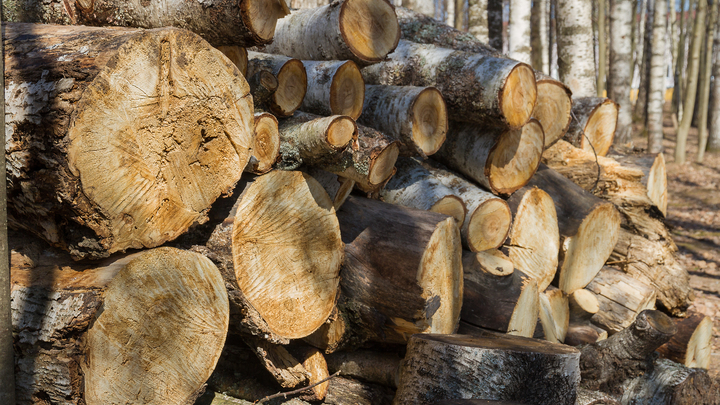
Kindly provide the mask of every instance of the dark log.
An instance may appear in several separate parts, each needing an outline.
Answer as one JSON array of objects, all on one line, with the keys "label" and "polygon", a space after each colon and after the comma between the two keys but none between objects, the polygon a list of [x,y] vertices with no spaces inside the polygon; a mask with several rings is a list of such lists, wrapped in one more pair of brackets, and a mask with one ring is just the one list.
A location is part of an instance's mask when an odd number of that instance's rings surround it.
[{"label": "dark log", "polygon": [[674,320],[679,331],[671,338],[669,342],[657,349],[661,357],[667,358],[691,368],[700,368],[707,369],[710,363],[712,352],[712,348],[713,322],[711,318],[699,313],[691,313],[687,318]]}]

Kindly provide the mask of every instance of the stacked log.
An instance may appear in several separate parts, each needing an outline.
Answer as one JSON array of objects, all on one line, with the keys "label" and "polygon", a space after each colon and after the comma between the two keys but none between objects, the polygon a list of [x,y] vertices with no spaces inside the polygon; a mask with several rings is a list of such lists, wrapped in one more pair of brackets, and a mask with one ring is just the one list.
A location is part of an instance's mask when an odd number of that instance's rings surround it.
[{"label": "stacked log", "polygon": [[333,115],[345,115],[357,120],[361,113],[365,96],[365,84],[358,67],[353,61],[303,61],[307,75],[307,91],[300,107],[302,111],[328,116]]},{"label": "stacked log", "polygon": [[605,156],[608,152],[613,143],[619,109],[619,105],[610,99],[595,97],[574,98],[572,110],[573,119],[563,139],[577,147],[594,153],[599,156]]},{"label": "stacked log", "polygon": [[308,78],[303,64],[300,60],[279,55],[264,54],[257,52],[248,52],[248,77],[252,77],[263,71],[269,72],[277,78],[277,88],[263,100],[263,104],[256,104],[256,108],[260,107],[265,108],[277,116],[284,117],[292,115],[301,105],[305,96],[308,86]]}]

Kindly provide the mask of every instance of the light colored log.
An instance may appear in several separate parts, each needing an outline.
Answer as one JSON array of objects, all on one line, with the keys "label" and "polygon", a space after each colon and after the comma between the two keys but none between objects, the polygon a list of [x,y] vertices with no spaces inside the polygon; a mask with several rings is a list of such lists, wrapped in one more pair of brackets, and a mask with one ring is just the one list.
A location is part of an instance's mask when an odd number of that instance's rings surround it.
[{"label": "light colored log", "polygon": [[592,292],[586,289],[578,289],[568,296],[568,300],[570,315],[570,322],[573,323],[588,321],[600,310],[600,305],[597,296]]},{"label": "light colored log", "polygon": [[282,120],[278,126],[281,145],[279,167],[285,170],[291,170],[296,168],[301,164],[312,166],[326,166],[334,163],[341,159],[341,154],[351,143],[357,139],[358,133],[357,125],[350,117],[337,115],[326,117],[322,117],[297,111],[292,117]]},{"label": "light colored log", "polygon": [[239,70],[242,75],[246,77],[247,74],[248,56],[247,50],[243,47],[235,45],[223,45],[216,48],[221,51]]},{"label": "light colored log", "polygon": [[532,0],[510,0],[508,22],[508,41],[509,47],[508,52],[508,56],[513,59],[530,64],[532,60],[531,55],[531,22]]},{"label": "light colored log", "polygon": [[555,19],[557,26],[557,34],[558,72],[560,81],[566,84],[576,97],[596,97],[596,80],[592,20],[592,6],[590,0],[577,0],[575,1],[558,1],[555,7]]},{"label": "light colored log", "polygon": [[687,367],[708,369],[710,362],[712,351],[713,322],[711,318],[699,313],[691,313],[687,318],[674,320],[679,331],[671,338],[669,342],[657,349],[661,356],[677,362],[683,364]]},{"label": "light colored log", "polygon": [[573,99],[573,106],[572,110],[573,118],[567,131],[563,139],[575,146],[593,153],[599,156],[605,156],[608,152],[613,143],[617,124],[619,105],[610,99],[599,97],[582,97]]},{"label": "light colored log", "polygon": [[266,101],[261,105],[256,105],[256,107],[265,108],[277,116],[284,117],[292,115],[294,111],[299,108],[307,91],[308,81],[306,72],[302,62],[300,60],[279,55],[275,55],[257,52],[248,52],[248,69],[247,76],[252,77],[260,71],[265,70],[271,72],[277,79],[278,83],[278,87]]},{"label": "light colored log", "polygon": [[634,67],[632,43],[633,39],[632,30],[634,12],[637,8],[635,0],[615,0],[610,3],[610,12],[609,69],[607,81],[608,98],[616,101],[619,105],[617,128],[615,140],[615,145],[622,147],[632,146],[632,119],[630,94]]},{"label": "light colored log", "polygon": [[259,174],[264,174],[271,170],[273,166],[279,158],[280,142],[280,138],[277,119],[273,114],[261,112],[255,114],[254,145],[251,151],[252,155],[244,171]]},{"label": "light colored log", "polygon": [[391,405],[394,392],[391,388],[376,384],[359,381],[354,379],[339,377],[334,377],[330,382],[327,396],[324,405]]},{"label": "light colored log", "polygon": [[308,79],[308,89],[300,108],[303,111],[325,116],[336,115],[345,115],[357,120],[362,111],[365,94],[365,84],[358,67],[353,61],[303,61]]},{"label": "light colored log", "polygon": [[573,105],[572,94],[567,86],[551,77],[537,71],[535,73],[538,94],[537,102],[532,114],[534,118],[538,119],[543,127],[545,138],[545,149],[551,146],[565,135],[572,121],[572,107]]},{"label": "light colored log", "polygon": [[594,391],[583,389],[578,389],[578,396],[576,401],[576,405],[621,405],[621,403],[610,395],[598,391]]}]

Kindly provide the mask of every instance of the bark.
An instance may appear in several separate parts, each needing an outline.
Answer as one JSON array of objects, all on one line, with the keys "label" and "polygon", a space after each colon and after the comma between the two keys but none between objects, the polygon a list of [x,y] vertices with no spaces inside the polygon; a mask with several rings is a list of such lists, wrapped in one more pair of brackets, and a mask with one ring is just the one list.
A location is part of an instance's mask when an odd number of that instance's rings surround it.
[{"label": "bark", "polygon": [[711,10],[706,29],[705,40],[705,47],[703,57],[703,62],[701,66],[701,78],[698,90],[699,99],[698,132],[698,145],[697,162],[702,163],[707,146],[708,134],[708,113],[711,75],[713,60],[712,62],[713,51],[714,35],[717,28],[718,12],[717,4],[713,4]]},{"label": "bark", "polygon": [[164,3],[139,1],[91,0],[64,1],[54,0],[43,2],[28,0],[3,0],[3,21],[44,23],[49,24],[100,26],[110,25],[127,27],[148,28],[176,27],[186,29],[200,35],[214,46],[229,45],[249,46],[265,44],[272,41],[277,19],[290,13],[284,2],[272,0],[245,0],[241,2],[226,0],[214,0],[202,2],[180,2]]},{"label": "bark", "polygon": [[247,50],[243,47],[235,45],[221,45],[216,48],[221,51],[239,70],[242,75],[246,77],[247,73],[248,55]]},{"label": "bark", "polygon": [[536,101],[537,92],[533,71],[528,65],[509,59],[493,57],[488,54],[473,54],[439,47],[433,45],[415,44],[403,39],[387,61],[367,67],[362,70],[366,83],[373,84],[407,86],[434,86],[441,92],[447,104],[450,118],[458,120],[494,126],[508,126],[512,128],[519,128],[528,122]]},{"label": "bark", "polygon": [[465,15],[466,13],[465,0],[455,0],[454,3],[455,6],[454,27],[459,30],[465,30]]},{"label": "bark", "polygon": [[665,61],[665,57],[666,45],[665,47],[667,5],[665,1],[661,0],[655,0],[653,30],[650,65],[649,88],[647,111],[648,149],[649,153],[657,153],[663,151],[663,108],[665,97],[665,78],[667,71],[667,67]]},{"label": "bark", "polygon": [[516,267],[537,280],[539,291],[544,291],[550,284],[556,275],[558,264],[558,253],[560,249],[560,239],[558,227],[558,220],[553,200],[547,193],[535,187],[524,187],[513,194],[508,200],[514,219],[506,249],[510,258]]},{"label": "bark", "polygon": [[532,119],[528,124],[517,130],[512,130],[493,128],[480,128],[474,125],[451,122],[446,141],[434,157],[451,169],[458,172],[475,181],[495,194],[510,194],[527,184],[537,169],[544,146],[544,135],[541,126],[537,120]]},{"label": "bark", "polygon": [[683,72],[686,61],[686,51],[685,46],[688,29],[687,24],[685,21],[685,0],[681,0],[680,6],[679,25],[679,39],[676,45],[678,49],[677,54],[677,58],[675,58],[674,75],[674,83],[671,112],[681,119],[682,101],[685,88],[684,87]]},{"label": "bark", "polygon": [[365,94],[365,87],[363,78],[356,64],[351,61],[303,61],[308,78],[308,88],[300,108],[303,111],[324,116],[337,115],[345,115],[357,120],[362,111]]},{"label": "bark", "polygon": [[292,170],[303,164],[310,166],[318,166],[322,167],[331,165],[340,160],[343,153],[357,138],[358,134],[357,126],[353,120],[347,116],[336,115],[328,117],[320,117],[302,112],[298,112],[292,117],[282,120],[279,124],[279,134],[281,143],[278,167],[284,170]]},{"label": "bark", "polygon": [[[435,19],[436,15],[435,6],[435,1],[432,2],[424,0],[401,0],[401,4],[403,8],[416,12]],[[395,8],[399,10],[399,7]]]},{"label": "bark", "polygon": [[676,163],[685,163],[686,142],[692,120],[696,97],[699,68],[699,60],[702,41],[701,36],[704,30],[707,8],[707,0],[698,0],[697,12],[695,18],[692,35],[692,45],[689,51],[689,59],[687,71],[687,83],[685,97],[683,104],[683,116],[678,130],[675,154],[675,159]]},{"label": "bark", "polygon": [[590,0],[577,0],[573,1],[557,1],[556,11],[558,58],[558,68],[560,81],[566,84],[576,97],[591,97],[596,96],[596,87],[592,22],[592,9]]},{"label": "bark", "polygon": [[542,164],[534,177],[529,181],[529,186],[536,186],[550,195],[554,201],[557,214],[559,233],[561,237],[559,284],[560,289],[569,294],[587,285],[596,275],[613,251],[620,233],[620,215],[613,205],[600,199],[585,191],[558,173]]},{"label": "bark", "polygon": [[674,319],[678,332],[665,344],[657,349],[661,356],[684,365],[687,367],[708,369],[710,363],[712,347],[712,342],[711,344],[713,324],[711,318],[699,313],[691,313],[687,318],[681,319]]},{"label": "bark", "polygon": [[349,352],[338,352],[327,355],[326,359],[330,373],[341,372],[342,375],[368,382],[378,384],[395,389],[397,385],[397,374],[401,359],[396,353],[390,353],[365,350],[358,350]]},{"label": "bark", "polygon": [[[11,280],[10,255],[8,246],[7,187],[7,179],[4,175],[0,181],[0,287],[0,324],[0,375],[6,376],[0,384],[0,401],[12,404],[16,403],[15,396],[15,381],[12,324],[10,281]],[[0,128],[5,128],[6,123],[5,112],[5,97],[4,89],[0,99]],[[1,154],[0,159],[0,173],[6,173],[7,166],[5,154]],[[0,78],[0,87],[5,88],[4,73]],[[0,61],[0,71],[4,72],[4,56]],[[4,55],[4,43],[0,40],[0,53]]]},{"label": "bark", "polygon": [[339,225],[335,217],[332,202],[319,184],[307,174],[299,172],[273,171],[257,178],[251,184],[240,184],[237,192],[241,196],[223,202],[232,207],[219,214],[222,222],[213,229],[210,237],[200,241],[204,246],[195,246],[194,249],[206,255],[217,264],[224,277],[230,299],[233,330],[260,337],[272,343],[287,344],[290,339],[299,339],[312,333],[324,323],[334,308],[339,279],[338,275],[344,254]]},{"label": "bark", "polygon": [[368,383],[364,383],[356,380],[339,377],[335,377],[330,382],[327,396],[323,405],[391,405],[394,394],[394,391],[390,388],[376,384]]},{"label": "bark", "polygon": [[411,209],[364,198],[350,197],[338,212],[346,253],[346,261],[341,272],[341,296],[338,306],[340,314],[332,321],[326,324],[306,341],[330,353],[345,347],[354,347],[367,340],[388,343],[405,344],[410,335],[417,333],[453,333],[457,328],[462,300],[462,273],[460,235],[454,219],[441,214]]},{"label": "bark", "polygon": [[400,154],[404,156],[419,156],[424,158],[437,152],[445,140],[448,128],[447,109],[441,93],[437,89],[430,87],[396,86],[381,86],[367,85],[365,89],[365,99],[361,115],[357,121],[361,124],[369,126],[394,137],[402,143]]},{"label": "bark", "polygon": [[537,281],[518,270],[512,270],[512,262],[507,261],[510,271],[504,270],[502,266],[491,268],[498,261],[497,257],[487,253],[472,253],[464,250],[463,255],[464,287],[463,304],[461,315],[462,320],[473,325],[492,330],[518,336],[530,337],[534,334],[539,312],[538,290]]},{"label": "bark", "polygon": [[307,8],[316,8],[327,4],[330,2],[327,0],[291,0],[288,6],[292,9]]},{"label": "bark", "polygon": [[5,29],[6,107],[9,225],[25,229],[78,257],[101,257],[130,248],[154,247],[176,238],[192,225],[206,221],[206,212],[216,198],[232,189],[248,160],[252,139],[252,102],[247,85],[235,66],[198,36],[178,29],[140,30],[21,24],[8,24]]},{"label": "bark", "polygon": [[576,388],[580,379],[578,364],[580,354],[576,349],[546,342],[508,335],[488,333],[481,337],[458,335],[443,336],[437,335],[417,335],[411,338],[407,348],[407,353],[400,369],[399,386],[394,400],[394,404],[426,404],[447,399],[472,398],[484,398],[498,400],[514,400],[522,403],[545,404],[575,404]]},{"label": "bark", "polygon": [[289,16],[278,21],[273,42],[265,47],[264,52],[281,54],[303,60],[351,60],[362,65],[382,61],[397,46],[400,35],[396,17],[392,5],[386,0],[346,0],[334,2],[314,9],[302,9],[293,11]]},{"label": "bark", "polygon": [[292,389],[307,384],[310,378],[310,374],[301,362],[288,352],[285,346],[270,343],[266,340],[252,336],[244,336],[243,339],[260,361],[263,366],[283,389]]},{"label": "bark", "polygon": [[[228,328],[228,302],[222,279],[216,267],[202,256],[177,249],[164,247],[94,264],[76,264],[64,255],[49,251],[43,245],[32,258],[17,251],[13,253],[12,286],[12,313],[16,355],[17,404],[43,403],[68,404],[171,403],[192,404],[202,390],[220,355]],[[19,248],[29,250],[30,244],[24,244]],[[191,348],[187,342],[195,342]]]},{"label": "bark", "polygon": [[651,370],[640,377],[628,382],[621,402],[633,405],[685,405],[700,404],[715,405],[720,404],[720,399],[717,395],[720,385],[717,381],[709,377],[706,370],[694,368],[688,368],[668,360],[662,359],[654,362]]},{"label": "bark", "polygon": [[454,399],[452,400],[445,400],[433,403],[436,405],[522,405],[521,403],[512,401],[501,401],[478,399]]},{"label": "bark", "polygon": [[550,55],[549,50],[549,6],[549,0],[533,1],[531,19],[531,24],[532,64],[535,70],[549,76],[550,72],[549,59]]},{"label": "bark", "polygon": [[274,115],[267,113],[255,113],[254,145],[251,150],[252,154],[244,171],[259,174],[264,174],[271,170],[273,166],[279,158],[280,143],[280,137],[278,129],[278,122]]},{"label": "bark", "polygon": [[638,51],[639,58],[637,63],[640,76],[639,77],[638,95],[634,107],[633,115],[635,122],[642,123],[645,131],[647,128],[647,110],[649,98],[649,86],[651,70],[651,61],[653,50],[653,32],[654,8],[656,0],[646,0],[646,5],[642,10],[641,17],[640,38],[638,43],[642,45]]},{"label": "bark", "polygon": [[610,53],[608,81],[608,97],[619,105],[617,125],[614,145],[627,148],[632,147],[632,118],[630,97],[631,83],[634,68],[631,42],[632,36],[631,30],[634,4],[634,0],[610,0],[610,40],[609,47]]},{"label": "bark", "polygon": [[647,309],[655,309],[656,292],[651,286],[635,279],[620,271],[605,266],[586,288],[595,295],[599,304],[599,310],[592,317],[592,322],[612,334],[630,326],[640,312]]},{"label": "bark", "polygon": [[[540,308],[539,315],[542,328],[542,335],[546,341],[556,343],[560,343],[564,342],[569,324],[569,312],[567,295],[552,285],[548,289],[541,293],[539,297]],[[539,332],[540,331],[536,331],[536,336]]]},{"label": "bark", "polygon": [[489,45],[501,52],[503,48],[503,0],[488,0],[487,10],[488,26]]},{"label": "bark", "polygon": [[[642,206],[649,210],[658,210],[665,217],[667,213],[668,194],[667,185],[667,174],[665,165],[664,154],[655,154],[614,155],[610,156],[617,162],[607,161],[607,165],[601,164],[604,173],[609,173],[614,170],[629,172],[633,170],[640,173],[640,177],[627,177],[628,182],[619,181],[618,189],[614,192],[618,198],[614,200],[621,210],[626,211],[631,216],[629,206]],[[650,202],[643,201],[641,191],[645,191]],[[611,167],[614,163],[615,168]],[[620,191],[621,187],[625,190]]]},{"label": "bark", "polygon": [[613,143],[616,129],[619,112],[619,105],[610,99],[599,97],[588,97],[586,98],[574,98],[573,102],[572,113],[574,117],[563,139],[575,146],[592,152],[599,156],[605,156],[608,152]]},{"label": "bark", "polygon": [[261,112],[264,106],[271,102],[274,94],[277,90],[279,86],[279,81],[271,71],[267,70],[259,70],[248,78],[248,84],[250,87],[250,91],[252,95],[255,108]]},{"label": "bark", "polygon": [[488,0],[468,0],[468,32],[474,36],[483,43],[489,43],[489,35]]},{"label": "bark", "polygon": [[576,405],[622,405],[619,401],[609,395],[598,391],[594,391],[583,389],[578,389],[577,395]]},{"label": "bark", "polygon": [[582,372],[582,388],[597,390],[613,395],[622,395],[623,391],[622,385],[624,381],[642,375],[647,369],[647,360],[653,351],[669,340],[676,331],[675,325],[668,316],[658,311],[647,310],[640,313],[635,321],[627,328],[602,341],[581,347],[580,368]]},{"label": "bark", "polygon": [[308,82],[307,75],[303,64],[300,60],[278,55],[267,54],[258,52],[248,52],[248,77],[252,77],[262,70],[268,71],[276,77],[278,82],[278,87],[264,103],[256,105],[256,107],[263,108],[268,110],[277,116],[284,117],[292,115],[294,111],[300,107],[307,90]]},{"label": "bark", "polygon": [[[709,111],[709,125],[708,142],[707,151],[716,151],[720,150],[720,81],[713,81],[711,103]],[[715,52],[713,62],[712,73],[713,77],[720,77],[720,52]],[[714,39],[714,46],[716,49],[720,49],[720,24],[718,24]]]},{"label": "bark", "polygon": [[340,208],[352,191],[355,185],[355,181],[350,179],[344,178],[321,169],[313,168],[303,169],[316,180],[326,191],[333,202],[333,205],[336,211]]},{"label": "bark", "polygon": [[508,56],[513,59],[529,64],[532,62],[531,53],[531,18],[532,2],[529,0],[510,0],[510,11],[508,28],[509,51]]},{"label": "bark", "polygon": [[607,0],[598,0],[597,5],[597,33],[598,47],[597,64],[598,68],[597,77],[597,97],[604,97],[604,93],[606,89],[605,83],[607,75],[606,58],[607,53],[606,16]]}]

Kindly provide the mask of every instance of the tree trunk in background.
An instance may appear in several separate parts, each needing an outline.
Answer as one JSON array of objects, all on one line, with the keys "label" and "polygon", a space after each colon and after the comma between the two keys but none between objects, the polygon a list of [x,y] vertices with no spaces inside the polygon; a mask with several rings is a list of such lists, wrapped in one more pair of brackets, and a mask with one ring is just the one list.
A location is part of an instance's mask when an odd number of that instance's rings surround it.
[{"label": "tree trunk in background", "polygon": [[557,80],[558,76],[557,71],[558,71],[557,38],[556,13],[557,5],[556,7],[557,0],[549,0],[549,11],[548,13],[550,22],[549,25],[549,42],[548,40],[549,47],[548,51],[549,57],[549,68],[550,70],[549,75]]},{"label": "tree trunk in background", "polygon": [[606,14],[607,0],[598,0],[597,11],[597,22],[598,44],[598,57],[597,88],[597,96],[601,98],[605,96],[607,69],[606,65],[607,59],[607,45]]},{"label": "tree trunk in background", "polygon": [[[712,59],[713,53],[714,36],[716,29],[718,13],[717,0],[716,0],[712,6],[705,35],[705,48],[703,51],[703,63],[701,66],[701,72],[702,78],[698,89],[699,95],[698,137],[698,147],[697,162],[701,163],[703,160],[708,138],[708,114],[711,74],[713,63]],[[715,78],[720,81],[720,76]]]},{"label": "tree trunk in background", "polygon": [[533,0],[531,19],[531,47],[532,65],[535,70],[546,74],[550,74],[549,67],[549,57],[548,34],[549,28],[548,19],[549,19],[548,6],[549,0]]},{"label": "tree trunk in background", "polygon": [[681,0],[681,11],[679,17],[679,38],[677,44],[677,58],[675,59],[674,76],[674,86],[672,104],[672,113],[675,114],[677,119],[681,119],[682,101],[685,90],[683,72],[686,61],[686,51],[685,46],[688,28],[688,24],[685,20],[685,11],[684,13],[685,0]]},{"label": "tree trunk in background", "polygon": [[488,25],[489,45],[493,47],[499,51],[503,50],[503,0],[487,0],[487,15]]},{"label": "tree trunk in background", "polygon": [[443,12],[444,20],[445,24],[451,27],[454,27],[455,17],[455,0],[443,0]]},{"label": "tree trunk in background", "polygon": [[634,0],[610,0],[610,60],[608,80],[608,97],[620,105],[614,144],[618,146],[632,147],[632,121],[630,96],[632,72],[632,60],[631,41],[632,21]]},{"label": "tree trunk in background", "polygon": [[571,90],[574,97],[585,97],[596,96],[596,84],[593,45],[592,14],[591,0],[567,0],[565,1],[558,1],[556,9],[559,77]]},{"label": "tree trunk in background", "polygon": [[467,0],[455,0],[455,12],[454,27],[459,30],[465,30],[465,16],[466,12],[465,1]]},{"label": "tree trunk in background", "polygon": [[435,17],[435,9],[434,0],[402,0],[402,6],[413,10],[422,13],[431,17]]},{"label": "tree trunk in background", "polygon": [[660,0],[647,0],[647,8],[645,11],[643,35],[640,39],[642,40],[642,51],[638,54],[640,58],[638,62],[639,81],[638,96],[635,104],[633,117],[635,122],[642,123],[644,129],[647,129],[647,108],[649,96],[649,82],[651,66],[652,47],[653,35],[653,26],[655,2]]},{"label": "tree trunk in background", "polygon": [[[720,80],[716,80],[720,77],[720,52],[716,52],[714,58],[712,71],[713,75],[716,79],[713,83],[712,90],[712,103],[709,108],[710,120],[709,118],[708,151],[716,151],[720,150]],[[720,50],[720,24],[718,24],[713,43],[714,42],[716,49]]]},{"label": "tree trunk in background", "polygon": [[634,80],[634,72],[636,60],[637,39],[638,23],[638,17],[637,13],[639,5],[642,0],[632,0],[632,4],[631,41],[631,71],[630,75],[631,79],[632,84]]},{"label": "tree trunk in background", "polygon": [[510,0],[510,15],[508,27],[509,51],[509,57],[529,64],[532,64],[531,49],[531,18],[532,0]]},{"label": "tree trunk in background", "polygon": [[685,95],[683,116],[680,125],[677,136],[677,142],[675,152],[675,159],[676,163],[685,163],[686,144],[692,118],[696,96],[699,65],[699,59],[702,40],[701,36],[704,32],[705,18],[707,10],[707,0],[698,0],[698,4],[693,31],[692,44],[689,55],[690,56],[687,71],[687,92]]},{"label": "tree trunk in background", "polygon": [[[489,21],[488,11],[488,0],[468,0],[468,32],[475,36],[477,39],[486,44],[490,42],[489,37],[488,25]],[[491,43],[494,48],[496,46]]]},{"label": "tree trunk in background", "polygon": [[657,153],[662,152],[663,148],[662,144],[663,140],[663,110],[665,90],[665,81],[666,71],[665,54],[666,48],[665,43],[666,9],[667,3],[662,0],[655,0],[654,13],[652,32],[653,30],[652,48],[647,50],[652,54],[650,62],[649,88],[647,110],[648,150],[651,153]]}]

